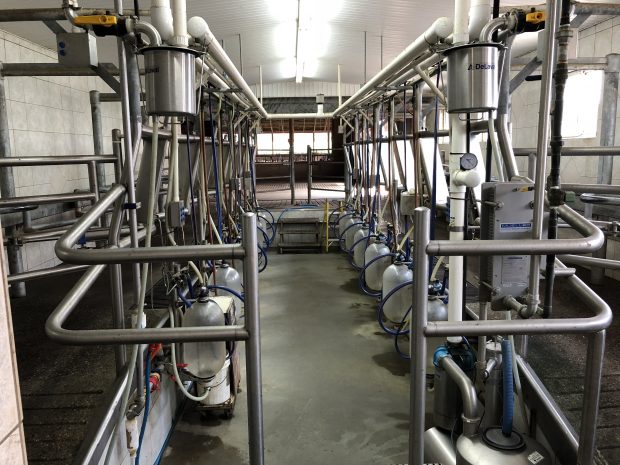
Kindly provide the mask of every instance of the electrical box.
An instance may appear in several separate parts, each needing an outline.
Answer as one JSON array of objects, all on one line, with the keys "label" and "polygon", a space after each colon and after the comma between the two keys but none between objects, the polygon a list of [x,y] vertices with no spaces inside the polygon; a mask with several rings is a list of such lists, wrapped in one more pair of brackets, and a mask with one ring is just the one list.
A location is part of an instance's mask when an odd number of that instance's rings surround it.
[{"label": "electrical box", "polygon": [[83,67],[98,66],[98,59],[96,38],[90,34],[85,32],[74,33],[72,32],[60,33],[56,35],[58,58],[60,64],[73,67]]},{"label": "electrical box", "polygon": [[402,192],[400,198],[400,213],[405,216],[413,216],[415,212],[416,204],[416,194],[408,192]]},{"label": "electrical box", "polygon": [[[534,189],[533,183],[509,182],[507,183],[483,183],[482,189],[481,240],[519,240],[532,238]],[[506,309],[501,300],[506,296],[511,296],[516,298],[523,297],[527,292],[530,269],[530,256],[526,255],[485,256],[481,259],[480,276],[480,293],[481,301],[490,302],[493,310],[501,311]]]}]

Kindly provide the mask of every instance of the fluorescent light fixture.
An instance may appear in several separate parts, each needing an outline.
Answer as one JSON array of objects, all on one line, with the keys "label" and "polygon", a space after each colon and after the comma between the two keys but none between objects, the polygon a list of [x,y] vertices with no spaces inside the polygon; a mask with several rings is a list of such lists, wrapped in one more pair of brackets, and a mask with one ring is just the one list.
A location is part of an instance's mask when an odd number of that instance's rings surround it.
[{"label": "fluorescent light fixture", "polygon": [[326,53],[331,33],[331,29],[328,22],[340,12],[344,0],[267,0],[267,6],[272,16],[281,21],[275,28],[274,36],[275,48],[279,58],[286,60],[281,62],[280,67],[282,74],[289,77],[290,65],[287,59],[291,57],[294,61],[293,74],[297,83],[301,83],[304,77],[311,77],[315,76],[319,67],[318,59]]}]

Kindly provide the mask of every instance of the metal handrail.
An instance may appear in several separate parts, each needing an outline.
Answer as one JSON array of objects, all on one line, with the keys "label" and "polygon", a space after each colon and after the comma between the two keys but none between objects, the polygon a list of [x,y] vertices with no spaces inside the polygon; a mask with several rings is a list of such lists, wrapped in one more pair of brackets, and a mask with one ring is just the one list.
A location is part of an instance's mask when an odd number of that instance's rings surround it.
[{"label": "metal handrail", "polygon": [[[415,309],[411,333],[411,360],[409,465],[423,465],[424,455],[427,337],[436,336],[475,336],[493,334],[524,334],[558,333],[588,334],[588,346],[582,414],[578,454],[578,463],[593,463],[595,448],[595,439],[605,343],[605,333],[612,321],[613,315],[609,306],[577,276],[570,276],[566,278],[580,297],[595,312],[595,317],[560,319],[497,321],[427,322],[428,289],[427,282],[429,271],[428,256],[440,252],[443,256],[447,252],[437,245],[438,241],[430,241],[430,209],[420,206],[414,213],[415,247],[413,305]],[[472,248],[466,241],[456,241],[456,246],[449,248],[449,255],[499,255],[508,253],[535,254],[555,254],[567,247],[558,240],[524,241],[537,243],[535,247],[531,244],[514,247],[505,246],[506,241],[490,241],[476,241],[476,246]],[[597,228],[571,209],[561,207],[565,220],[581,233],[590,232],[590,236],[579,240],[588,247],[601,241],[595,232]]]},{"label": "metal handrail", "polygon": [[0,167],[7,167],[40,166],[63,165],[99,163],[116,163],[119,159],[114,155],[75,155],[65,156],[62,155],[58,156],[24,157],[16,157],[0,158]]},{"label": "metal handrail", "polygon": [[[131,238],[125,238],[118,243],[118,247],[98,250],[71,250],[75,240],[113,204],[125,191],[125,187],[117,184],[111,187],[110,191],[59,240],[55,249],[60,256],[74,259],[77,263],[100,262],[90,267],[69,292],[48,318],[45,327],[46,334],[54,341],[72,345],[109,345],[144,344],[161,342],[245,341],[246,355],[249,448],[251,465],[262,465],[264,461],[264,443],[262,401],[262,387],[258,285],[258,261],[256,215],[252,213],[245,213],[242,219],[243,237],[241,246],[190,246],[139,248],[123,248],[131,244]],[[62,326],[75,310],[83,297],[94,284],[109,263],[120,263],[163,260],[182,260],[190,258],[228,259],[244,257],[243,272],[245,295],[245,325],[202,327],[119,329],[69,330]],[[196,253],[189,255],[188,250]]]},{"label": "metal handrail", "polygon": [[605,240],[605,236],[600,229],[567,205],[563,205],[557,208],[559,216],[584,237],[575,239],[565,239],[543,240],[533,239],[516,241],[512,240],[504,240],[452,241],[442,240],[430,241],[426,249],[428,255],[444,256],[465,255],[472,255],[476,256],[485,255],[506,255],[510,254],[533,255],[544,255],[549,253],[558,254],[581,254],[593,252],[601,248]]},{"label": "metal handrail", "polygon": [[65,263],[80,264],[113,264],[151,262],[159,261],[204,259],[211,260],[223,258],[236,259],[244,258],[245,254],[244,248],[239,244],[225,245],[212,245],[168,246],[144,248],[102,249],[73,249],[75,245],[86,232],[113,203],[125,193],[125,186],[115,183],[101,200],[76,222],[74,226],[59,239],[55,246],[56,255]]}]

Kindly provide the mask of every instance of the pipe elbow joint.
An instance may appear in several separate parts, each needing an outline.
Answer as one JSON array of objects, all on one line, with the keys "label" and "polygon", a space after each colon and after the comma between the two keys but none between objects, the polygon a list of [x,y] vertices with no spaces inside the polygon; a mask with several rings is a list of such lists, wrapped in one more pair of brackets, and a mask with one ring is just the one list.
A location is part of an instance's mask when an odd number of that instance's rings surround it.
[{"label": "pipe elbow joint", "polygon": [[453,181],[456,186],[463,186],[471,188],[478,186],[481,182],[481,176],[477,171],[473,170],[456,170],[452,173]]},{"label": "pipe elbow joint", "polygon": [[149,46],[160,46],[162,43],[161,37],[157,29],[151,24],[140,20],[133,19],[129,19],[126,21],[127,33],[144,33],[149,39]]}]

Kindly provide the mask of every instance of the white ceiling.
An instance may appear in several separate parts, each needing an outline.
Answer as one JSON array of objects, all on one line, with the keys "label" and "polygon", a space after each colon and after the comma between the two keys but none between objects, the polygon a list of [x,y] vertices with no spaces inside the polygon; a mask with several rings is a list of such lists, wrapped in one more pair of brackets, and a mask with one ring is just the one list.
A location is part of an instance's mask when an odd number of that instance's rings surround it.
[{"label": "white ceiling", "polygon": [[[333,82],[337,80],[337,65],[341,64],[343,83],[364,83],[364,32],[367,38],[367,55],[366,75],[368,79],[381,68],[381,36],[383,36],[383,65],[387,64],[439,16],[452,16],[454,0],[308,0],[314,2],[322,2],[321,8],[325,9],[332,18],[322,24],[326,31],[324,49],[313,76],[303,78]],[[295,21],[297,0],[188,0],[188,17],[199,15],[205,18],[216,37],[224,42],[224,47],[235,64],[240,68],[239,33],[241,40],[243,74],[250,85],[258,82],[258,66],[263,66],[264,83],[294,80],[295,28],[285,26]],[[0,23],[1,28],[47,47],[56,48],[53,34],[41,23]],[[61,0],[2,0],[2,8],[30,8],[57,7],[61,5]],[[115,61],[116,43],[113,38],[100,39],[99,53],[101,61]],[[79,5],[87,7],[113,8],[113,0],[82,0]],[[502,6],[521,4],[521,0],[502,0]],[[141,0],[140,7],[144,9],[150,7],[150,1]],[[292,19],[290,13],[287,24],[282,19],[286,11],[292,11]],[[133,0],[124,0],[125,8],[133,7]]]}]

